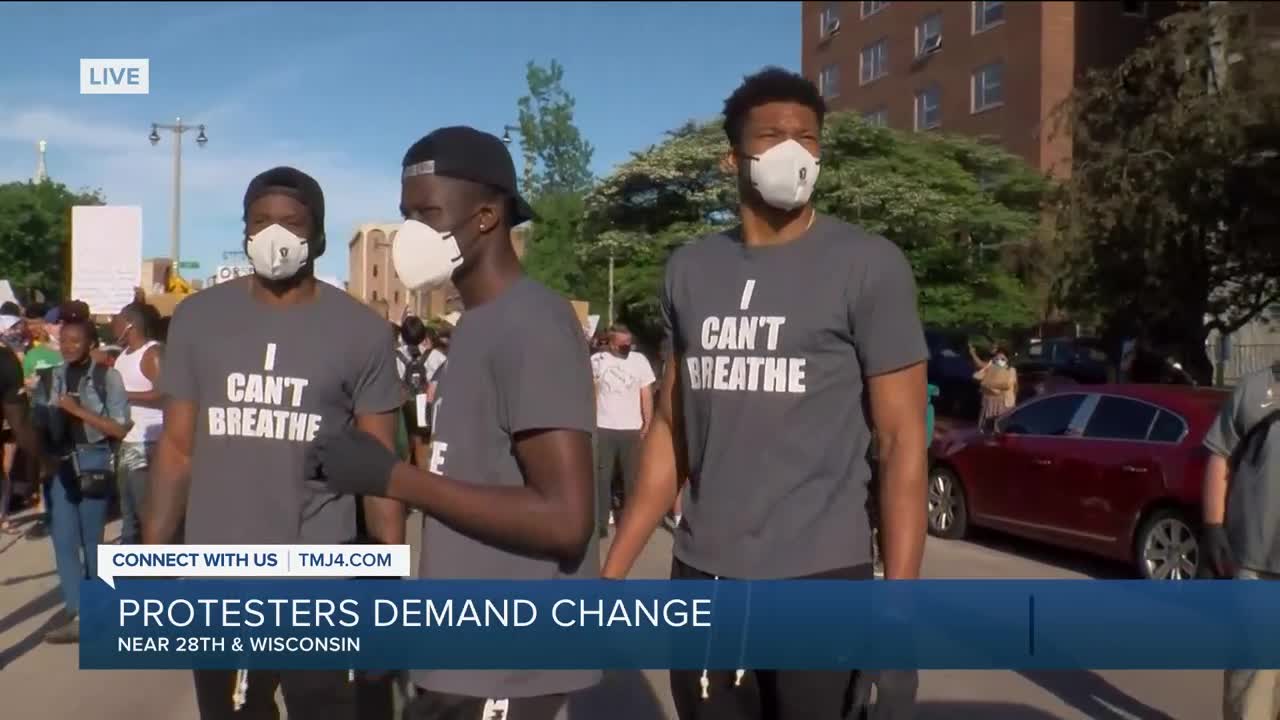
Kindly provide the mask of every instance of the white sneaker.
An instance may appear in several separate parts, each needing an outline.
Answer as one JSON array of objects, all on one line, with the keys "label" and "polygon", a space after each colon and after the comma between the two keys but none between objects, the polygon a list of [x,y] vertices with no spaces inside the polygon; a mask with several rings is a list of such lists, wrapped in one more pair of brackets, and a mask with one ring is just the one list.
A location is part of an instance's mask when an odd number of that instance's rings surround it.
[{"label": "white sneaker", "polygon": [[615,517],[613,512],[610,512],[608,520],[609,525],[611,526],[615,525]]},{"label": "white sneaker", "polygon": [[676,512],[673,516],[673,524],[675,527],[679,527],[682,519],[682,514]]}]

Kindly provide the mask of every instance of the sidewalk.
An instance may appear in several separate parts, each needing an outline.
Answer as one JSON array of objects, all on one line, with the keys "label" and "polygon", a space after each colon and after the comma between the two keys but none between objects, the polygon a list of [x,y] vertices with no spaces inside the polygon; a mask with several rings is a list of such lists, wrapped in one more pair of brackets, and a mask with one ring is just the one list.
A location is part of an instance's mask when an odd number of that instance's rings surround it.
[{"label": "sidewalk", "polygon": [[[78,669],[78,646],[53,646],[42,643],[43,634],[57,624],[61,606],[49,538],[34,540],[5,536],[0,542],[0,702],[9,718],[162,718],[176,720],[197,720],[189,671],[105,671],[83,672]],[[118,536],[119,522],[108,527],[107,538],[113,542]]]},{"label": "sidewalk", "polygon": [[[42,643],[44,632],[56,626],[61,604],[49,538],[33,540],[0,535],[0,704],[5,718],[69,718],[198,720],[190,671],[79,671],[77,646],[53,646]],[[665,671],[607,673],[604,684],[572,701],[570,720],[605,718],[613,720],[658,720],[673,716]],[[635,572],[636,577],[666,578],[670,561],[670,535],[660,529],[642,557]],[[416,554],[421,535],[419,516],[413,516],[408,535]],[[106,538],[113,543],[118,536],[119,522],[109,525]]]}]

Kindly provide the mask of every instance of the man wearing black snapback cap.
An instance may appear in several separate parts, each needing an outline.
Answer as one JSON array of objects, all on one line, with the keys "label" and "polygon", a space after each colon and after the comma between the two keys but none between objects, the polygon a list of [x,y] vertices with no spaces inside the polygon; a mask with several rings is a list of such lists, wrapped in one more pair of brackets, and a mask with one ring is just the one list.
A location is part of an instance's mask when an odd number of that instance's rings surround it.
[{"label": "man wearing black snapback cap", "polygon": [[[429,467],[424,470],[402,462],[369,435],[353,430],[324,435],[314,448],[320,471],[335,491],[390,497],[422,509],[426,517],[418,576],[433,579],[523,579],[596,578],[599,554],[594,538],[594,498],[591,435],[594,428],[594,394],[585,336],[568,301],[525,275],[510,242],[511,227],[532,217],[531,208],[517,193],[514,166],[501,140],[471,128],[453,127],[434,131],[410,147],[403,160],[401,210],[406,219],[392,246],[397,275],[411,288],[430,288],[452,279],[466,306],[452,334],[449,359],[437,386]],[[552,720],[565,704],[567,694],[598,683],[599,671],[475,670],[414,671],[418,695],[406,710],[405,720]]]},{"label": "man wearing black snapback cap", "polygon": [[[163,431],[157,445],[142,530],[145,543],[172,543],[181,535],[191,544],[344,543],[358,536],[357,500],[306,479],[305,451],[319,433],[354,424],[376,443],[394,447],[395,414],[404,399],[384,321],[346,293],[314,278],[314,262],[324,251],[324,198],[317,181],[297,170],[283,166],[254,177],[244,197],[245,247],[255,274],[223,283],[188,297],[178,306],[170,328],[160,386],[166,397]],[[289,717],[349,719],[373,717],[357,704],[356,688],[347,672],[196,671],[197,702],[202,720],[278,718],[274,694],[281,685]],[[403,543],[403,506],[385,498],[363,499],[368,535],[385,543]],[[334,354],[330,338],[337,327],[345,333],[343,352]]]}]

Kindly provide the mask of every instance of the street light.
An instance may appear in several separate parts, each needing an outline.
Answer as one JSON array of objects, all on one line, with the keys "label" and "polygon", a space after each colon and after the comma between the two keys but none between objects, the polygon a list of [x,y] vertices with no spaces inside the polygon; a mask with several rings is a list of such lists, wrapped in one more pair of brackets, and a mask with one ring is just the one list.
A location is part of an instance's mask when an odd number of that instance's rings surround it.
[{"label": "street light", "polygon": [[518,126],[504,125],[502,140],[504,144],[510,145],[512,141],[511,135],[510,133],[514,131],[518,134],[522,134]]},{"label": "street light", "polygon": [[173,187],[171,241],[170,253],[175,273],[180,261],[181,176],[181,150],[183,133],[193,130],[199,131],[195,143],[202,148],[209,142],[203,124],[193,126],[184,124],[179,117],[173,124],[152,123],[148,138],[153,146],[159,145],[160,137],[159,130],[165,130],[173,133]]}]

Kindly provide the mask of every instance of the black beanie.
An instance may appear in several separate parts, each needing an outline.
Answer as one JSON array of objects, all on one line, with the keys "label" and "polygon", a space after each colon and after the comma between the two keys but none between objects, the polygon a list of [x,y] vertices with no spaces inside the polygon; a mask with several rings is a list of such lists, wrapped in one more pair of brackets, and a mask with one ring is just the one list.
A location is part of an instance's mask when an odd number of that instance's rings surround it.
[{"label": "black beanie", "polygon": [[309,260],[313,261],[324,253],[325,247],[324,218],[325,213],[323,192],[315,179],[303,172],[292,167],[282,166],[265,171],[254,178],[249,184],[244,197],[244,219],[247,220],[249,208],[253,202],[268,194],[282,191],[295,198],[311,211],[316,236],[309,239]]}]

